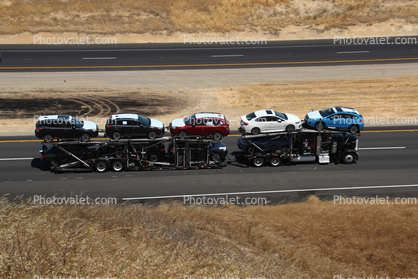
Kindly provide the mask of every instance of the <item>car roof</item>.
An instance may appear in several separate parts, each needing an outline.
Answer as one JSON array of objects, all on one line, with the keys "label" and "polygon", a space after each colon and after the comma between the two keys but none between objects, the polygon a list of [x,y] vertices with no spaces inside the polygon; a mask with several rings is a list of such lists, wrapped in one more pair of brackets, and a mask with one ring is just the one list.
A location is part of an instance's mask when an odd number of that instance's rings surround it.
[{"label": "car roof", "polygon": [[112,119],[138,119],[138,115],[136,114],[116,114],[111,116]]},{"label": "car roof", "polygon": [[207,117],[214,118],[225,118],[222,114],[218,113],[208,112],[199,112],[201,113],[196,113],[195,116],[197,118],[203,118]]},{"label": "car roof", "polygon": [[73,118],[69,115],[47,115],[43,116],[39,116],[39,119],[37,120],[41,121],[49,119],[58,119],[59,116],[68,116],[69,118]]},{"label": "car roof", "polygon": [[344,107],[335,107],[334,109],[338,112],[344,112],[356,114],[358,114],[360,113],[356,110],[352,108]]},{"label": "car roof", "polygon": [[254,112],[254,114],[257,116],[255,117],[266,116],[276,116],[275,111],[270,109],[265,109],[267,110],[259,110]]}]

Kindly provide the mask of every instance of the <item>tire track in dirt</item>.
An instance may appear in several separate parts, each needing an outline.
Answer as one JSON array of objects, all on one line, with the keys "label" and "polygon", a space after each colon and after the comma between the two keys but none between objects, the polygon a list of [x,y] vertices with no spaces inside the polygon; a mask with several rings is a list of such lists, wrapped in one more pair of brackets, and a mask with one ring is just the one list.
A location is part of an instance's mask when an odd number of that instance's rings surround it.
[{"label": "tire track in dirt", "polygon": [[81,113],[83,109],[87,108],[89,110],[85,113],[82,114],[87,115],[89,115],[93,110],[92,106],[88,105],[87,103],[83,102],[78,99],[74,98],[72,98],[68,99],[74,102],[78,103],[84,106],[85,106],[85,108],[81,107],[81,111],[80,109],[79,112],[80,116],[82,113]]}]

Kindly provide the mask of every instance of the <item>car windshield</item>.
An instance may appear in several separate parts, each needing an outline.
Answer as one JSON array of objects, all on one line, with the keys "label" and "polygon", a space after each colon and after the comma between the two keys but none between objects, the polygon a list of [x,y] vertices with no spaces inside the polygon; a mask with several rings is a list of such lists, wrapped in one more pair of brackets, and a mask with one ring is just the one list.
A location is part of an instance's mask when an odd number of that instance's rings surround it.
[{"label": "car windshield", "polygon": [[330,115],[334,114],[334,112],[333,108],[328,108],[330,109],[325,109],[321,111],[318,112],[320,113],[322,117],[326,117]]},{"label": "car windshield", "polygon": [[275,111],[276,116],[277,116],[283,119],[287,120],[288,118],[286,114]]},{"label": "car windshield", "polygon": [[250,121],[256,117],[255,113],[254,112],[247,115],[246,116],[247,120]]},{"label": "car windshield", "polygon": [[83,127],[83,122],[78,119],[74,117],[71,119],[73,119],[73,123],[77,126],[76,127],[80,128]]},{"label": "car windshield", "polygon": [[184,118],[184,123],[187,125],[189,125],[194,122],[196,118],[195,115],[192,115],[192,116]]},{"label": "car windshield", "polygon": [[140,115],[138,115],[138,121],[139,121],[144,124],[148,126],[150,125],[150,119],[147,118]]}]

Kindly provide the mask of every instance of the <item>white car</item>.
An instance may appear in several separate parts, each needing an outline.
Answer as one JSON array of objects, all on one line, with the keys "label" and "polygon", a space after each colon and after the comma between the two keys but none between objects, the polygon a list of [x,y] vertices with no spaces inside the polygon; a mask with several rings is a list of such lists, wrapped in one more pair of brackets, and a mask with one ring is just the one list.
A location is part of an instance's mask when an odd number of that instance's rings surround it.
[{"label": "white car", "polygon": [[285,131],[290,132],[301,129],[301,121],[299,117],[295,115],[282,113],[272,110],[266,109],[268,110],[261,110],[253,112],[247,115],[241,117],[241,126],[240,130],[248,134],[256,135],[262,133],[271,133]]}]

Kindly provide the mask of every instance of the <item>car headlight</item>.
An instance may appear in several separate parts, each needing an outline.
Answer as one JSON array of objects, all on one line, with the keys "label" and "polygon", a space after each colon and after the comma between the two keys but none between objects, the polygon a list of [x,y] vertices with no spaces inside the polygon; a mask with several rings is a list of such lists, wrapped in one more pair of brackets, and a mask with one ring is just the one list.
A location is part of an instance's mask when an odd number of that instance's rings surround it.
[{"label": "car headlight", "polygon": [[315,121],[318,119],[315,118],[313,118],[309,120]]}]

